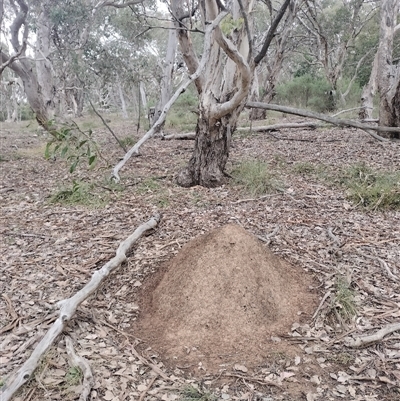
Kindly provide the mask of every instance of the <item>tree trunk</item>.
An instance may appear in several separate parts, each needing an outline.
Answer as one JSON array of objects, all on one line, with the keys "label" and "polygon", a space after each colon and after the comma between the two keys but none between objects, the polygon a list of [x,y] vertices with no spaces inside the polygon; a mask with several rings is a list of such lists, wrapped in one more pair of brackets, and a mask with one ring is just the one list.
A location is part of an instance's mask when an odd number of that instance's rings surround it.
[{"label": "tree trunk", "polygon": [[[253,58],[253,46],[251,38],[252,16],[255,3],[253,0],[234,0],[231,6],[229,17],[216,27],[211,37],[209,57],[204,73],[194,80],[199,96],[199,116],[196,131],[196,137],[194,151],[187,167],[180,172],[177,178],[178,184],[187,187],[197,185],[209,187],[215,187],[224,183],[227,177],[224,171],[229,154],[231,134],[236,128],[238,118],[243,109],[251,88],[255,68],[265,55],[272,40],[275,32],[291,0],[285,0],[272,22],[260,52]],[[198,60],[190,40],[188,25],[190,21],[185,24],[181,21],[192,16],[191,11],[183,13],[183,5],[187,3],[182,0],[172,0],[171,5],[174,16],[180,44],[185,61],[190,72],[198,66]],[[204,27],[208,26],[218,19],[222,12],[227,12],[219,0],[206,0],[202,2],[201,11]]]},{"label": "tree trunk", "polygon": [[185,169],[181,170],[177,178],[177,183],[184,187],[189,187],[197,185],[208,187],[215,187],[219,186],[225,182],[227,177],[224,171],[228,159],[231,139],[231,133],[236,127],[236,122],[234,117],[229,118],[224,118],[211,124],[206,112],[201,112],[197,123],[195,144],[193,153],[188,165]]},{"label": "tree trunk", "polygon": [[117,75],[117,82],[118,92],[120,99],[121,104],[122,114],[123,119],[128,119],[128,115],[126,105],[125,99],[122,86],[121,83],[121,82],[118,72]]},{"label": "tree trunk", "polygon": [[[177,37],[176,30],[170,28],[169,33],[166,56],[165,58],[163,76],[161,82],[161,89],[160,98],[155,108],[153,118],[151,122],[152,126],[157,121],[164,107],[172,96],[173,86],[173,78],[175,57],[177,45]],[[162,130],[162,127],[159,128]]]},{"label": "tree trunk", "polygon": [[51,46],[51,35],[52,25],[50,21],[49,8],[48,2],[42,5],[42,10],[39,16],[35,51],[37,80],[40,90],[41,97],[43,98],[43,102],[46,108],[47,118],[50,120],[54,118],[55,110],[55,100],[56,90],[53,83],[53,79],[52,66],[49,58]]},{"label": "tree trunk", "polygon": [[[378,64],[377,85],[380,99],[379,112],[379,124],[386,127],[396,126],[398,121],[398,110],[392,107],[399,103],[398,97],[399,93],[398,88],[400,84],[400,67],[393,65],[392,59],[393,51],[393,41],[399,6],[398,0],[382,0],[381,7],[381,11],[380,34],[378,52]],[[386,136],[394,136],[387,132]]]}]

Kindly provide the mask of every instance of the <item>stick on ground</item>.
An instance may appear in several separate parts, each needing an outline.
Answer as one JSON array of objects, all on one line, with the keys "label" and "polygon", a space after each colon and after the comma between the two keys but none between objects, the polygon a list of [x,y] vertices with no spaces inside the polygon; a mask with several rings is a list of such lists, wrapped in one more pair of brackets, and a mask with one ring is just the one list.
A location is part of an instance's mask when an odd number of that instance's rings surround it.
[{"label": "stick on ground", "polygon": [[101,269],[94,272],[91,279],[83,288],[70,298],[57,302],[60,309],[59,316],[39,343],[31,355],[19,370],[6,379],[5,384],[1,389],[0,394],[1,401],[9,401],[19,388],[28,381],[36,368],[40,360],[50,347],[58,336],[64,329],[68,321],[71,320],[80,304],[99,288],[109,274],[118,268],[126,259],[126,254],[137,240],[147,231],[155,228],[160,220],[161,216],[157,215],[141,225],[126,239],[118,247],[115,257],[105,264]]}]

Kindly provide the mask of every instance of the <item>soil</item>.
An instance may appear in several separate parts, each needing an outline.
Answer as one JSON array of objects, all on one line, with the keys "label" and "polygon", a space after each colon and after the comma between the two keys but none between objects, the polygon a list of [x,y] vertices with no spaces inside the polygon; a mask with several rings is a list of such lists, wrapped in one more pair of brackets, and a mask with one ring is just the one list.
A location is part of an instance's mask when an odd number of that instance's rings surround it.
[{"label": "soil", "polygon": [[170,367],[185,367],[195,374],[214,373],[231,368],[236,364],[243,364],[249,369],[262,364],[272,350],[276,351],[276,337],[289,334],[292,324],[300,319],[308,320],[316,307],[317,296],[311,296],[312,278],[300,268],[295,268],[274,254],[262,245],[260,240],[237,224],[229,224],[189,241],[175,257],[146,282],[142,291],[141,318],[133,328],[133,333],[158,352]]}]

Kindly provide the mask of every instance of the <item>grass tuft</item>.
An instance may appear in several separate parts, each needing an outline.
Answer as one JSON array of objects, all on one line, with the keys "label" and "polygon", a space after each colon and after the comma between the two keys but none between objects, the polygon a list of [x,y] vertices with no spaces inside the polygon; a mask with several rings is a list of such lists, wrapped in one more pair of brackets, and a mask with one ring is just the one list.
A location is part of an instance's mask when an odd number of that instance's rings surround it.
[{"label": "grass tuft", "polygon": [[232,171],[232,175],[236,184],[241,185],[246,192],[253,196],[260,195],[276,190],[278,186],[276,181],[270,173],[267,163],[256,160],[249,160],[243,162]]},{"label": "grass tuft", "polygon": [[66,374],[65,377],[65,382],[70,386],[75,386],[81,383],[83,378],[83,374],[80,368],[78,367],[70,367],[70,368]]},{"label": "grass tuft", "polygon": [[360,163],[349,167],[342,172],[339,183],[347,189],[347,195],[350,200],[369,209],[400,209],[400,171],[394,172],[375,171],[369,167],[364,163]]},{"label": "grass tuft", "polygon": [[128,148],[132,147],[137,141],[136,139],[131,136],[127,136],[119,140],[124,147]]},{"label": "grass tuft", "polygon": [[351,283],[349,281],[346,277],[342,275],[338,275],[336,279],[336,288],[335,295],[332,308],[334,310],[339,321],[350,322],[357,314],[357,310],[355,300],[355,295],[354,291],[351,287]]},{"label": "grass tuft", "polygon": [[216,401],[217,397],[209,392],[200,390],[197,388],[193,386],[190,385],[185,387],[181,390],[181,396],[180,401]]},{"label": "grass tuft", "polygon": [[50,201],[52,203],[57,203],[69,205],[79,204],[82,205],[96,207],[103,206],[104,200],[97,195],[92,192],[94,185],[81,181],[77,181],[73,180],[72,187],[65,187],[57,191],[55,194],[51,196]]}]

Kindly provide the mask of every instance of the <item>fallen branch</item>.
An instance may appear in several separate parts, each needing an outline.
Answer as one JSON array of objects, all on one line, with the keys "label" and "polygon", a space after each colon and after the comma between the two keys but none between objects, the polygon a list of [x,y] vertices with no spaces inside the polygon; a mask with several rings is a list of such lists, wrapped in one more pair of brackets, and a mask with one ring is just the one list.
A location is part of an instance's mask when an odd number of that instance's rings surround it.
[{"label": "fallen branch", "polygon": [[288,123],[276,124],[265,126],[242,127],[238,127],[235,131],[252,131],[256,132],[273,131],[282,129],[295,128],[304,128],[315,129],[321,127],[326,127],[326,124],[321,124],[313,122],[303,122],[301,123]]},{"label": "fallen branch", "polygon": [[396,331],[400,331],[400,323],[393,323],[395,324],[390,324],[384,327],[375,333],[374,334],[362,337],[359,337],[354,340],[349,340],[346,345],[357,348],[360,347],[365,346],[369,344],[374,343],[381,340],[388,334],[392,333]]},{"label": "fallen branch", "polygon": [[153,217],[147,222],[141,225],[126,239],[120,244],[116,252],[116,256],[104,265],[101,269],[94,272],[91,279],[83,288],[70,298],[59,301],[57,305],[60,309],[59,316],[47,332],[28,359],[19,370],[9,377],[6,381],[0,392],[0,397],[1,401],[9,401],[19,388],[28,381],[38,364],[41,358],[47,351],[61,332],[63,331],[68,321],[71,320],[80,304],[99,288],[109,274],[118,268],[126,259],[126,254],[137,240],[147,231],[156,227],[161,217],[157,215]]},{"label": "fallen branch", "polygon": [[396,127],[392,127],[374,126],[364,124],[353,120],[347,119],[340,119],[314,112],[306,110],[293,108],[274,104],[270,104],[258,102],[247,102],[246,105],[247,108],[258,108],[277,111],[281,112],[300,116],[308,118],[312,118],[324,121],[338,126],[345,127],[352,127],[364,130],[366,132],[375,138],[381,141],[389,141],[389,139],[381,137],[372,131],[383,132],[400,132],[400,128]]},{"label": "fallen branch", "polygon": [[83,377],[83,381],[82,386],[83,388],[80,396],[79,401],[86,401],[88,397],[93,386],[93,377],[91,369],[89,364],[86,359],[76,354],[73,348],[72,339],[68,336],[65,337],[66,347],[67,353],[72,366],[77,367],[82,371]]},{"label": "fallen branch", "polygon": [[175,139],[180,140],[194,140],[196,135],[196,133],[194,132],[188,132],[190,133],[176,134],[171,134],[162,136],[161,140],[171,140]]},{"label": "fallen branch", "polygon": [[133,155],[139,155],[139,149],[142,145],[145,142],[155,134],[162,126],[169,110],[182,93],[186,90],[188,86],[200,76],[207,63],[208,62],[211,50],[211,35],[214,30],[228,13],[227,11],[222,11],[215,19],[215,20],[206,25],[206,31],[204,41],[203,56],[197,70],[190,76],[188,80],[179,87],[171,98],[164,107],[158,119],[155,123],[145,135],[126,153],[124,157],[114,168],[112,172],[111,178],[118,182],[120,181],[119,172],[120,170]]}]

